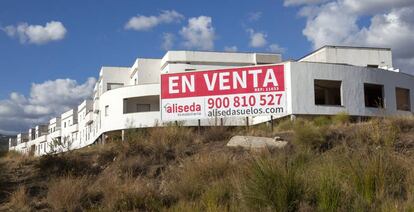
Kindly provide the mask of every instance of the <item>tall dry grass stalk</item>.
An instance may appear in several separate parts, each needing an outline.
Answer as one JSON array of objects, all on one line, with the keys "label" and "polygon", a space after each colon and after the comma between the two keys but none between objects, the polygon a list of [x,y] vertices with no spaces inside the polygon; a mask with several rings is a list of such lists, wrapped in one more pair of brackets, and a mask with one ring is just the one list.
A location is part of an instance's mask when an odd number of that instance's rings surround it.
[{"label": "tall dry grass stalk", "polygon": [[79,211],[83,210],[84,202],[88,200],[86,199],[87,195],[88,187],[92,181],[87,177],[80,177],[64,176],[66,177],[59,178],[51,181],[48,186],[48,191],[46,199],[48,203],[54,210],[59,211]]},{"label": "tall dry grass stalk", "polygon": [[8,203],[11,210],[12,211],[19,211],[26,212],[31,211],[30,203],[30,199],[27,193],[27,190],[25,186],[19,186],[16,191],[15,191],[10,195],[9,199],[9,203]]}]

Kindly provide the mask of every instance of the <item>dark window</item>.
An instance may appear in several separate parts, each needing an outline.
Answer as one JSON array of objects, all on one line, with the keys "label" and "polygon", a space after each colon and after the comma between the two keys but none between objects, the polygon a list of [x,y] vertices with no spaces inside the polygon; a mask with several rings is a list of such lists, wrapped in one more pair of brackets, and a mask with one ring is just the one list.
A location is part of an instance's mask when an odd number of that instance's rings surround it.
[{"label": "dark window", "polygon": [[370,68],[378,68],[379,66],[378,65],[368,64],[367,67]]},{"label": "dark window", "polygon": [[123,87],[124,84],[122,83],[107,83],[107,89],[108,91],[114,89],[118,88]]},{"label": "dark window", "polygon": [[410,101],[410,90],[408,89],[402,88],[398,88],[397,86],[396,91],[396,98],[397,110],[410,111],[411,106]]},{"label": "dark window", "polygon": [[109,114],[109,107],[107,104],[105,107],[105,116],[108,116]]},{"label": "dark window", "polygon": [[314,80],[315,103],[317,105],[334,105],[338,106],[342,105],[341,102],[341,81],[323,80]]},{"label": "dark window", "polygon": [[365,107],[372,107],[383,108],[384,106],[384,92],[383,85],[365,83],[364,86],[364,87]]},{"label": "dark window", "polygon": [[150,104],[137,104],[137,112],[146,112],[150,111],[151,107],[150,109]]}]

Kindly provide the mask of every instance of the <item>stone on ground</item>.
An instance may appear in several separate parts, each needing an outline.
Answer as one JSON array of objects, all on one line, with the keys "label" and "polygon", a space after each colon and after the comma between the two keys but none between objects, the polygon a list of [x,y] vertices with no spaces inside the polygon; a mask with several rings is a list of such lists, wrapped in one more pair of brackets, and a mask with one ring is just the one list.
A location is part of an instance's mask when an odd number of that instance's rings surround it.
[{"label": "stone on ground", "polygon": [[246,136],[233,136],[227,144],[228,147],[242,147],[246,149],[251,149],[272,148],[282,148],[286,146],[288,142],[283,140],[279,137],[271,138],[266,137]]}]

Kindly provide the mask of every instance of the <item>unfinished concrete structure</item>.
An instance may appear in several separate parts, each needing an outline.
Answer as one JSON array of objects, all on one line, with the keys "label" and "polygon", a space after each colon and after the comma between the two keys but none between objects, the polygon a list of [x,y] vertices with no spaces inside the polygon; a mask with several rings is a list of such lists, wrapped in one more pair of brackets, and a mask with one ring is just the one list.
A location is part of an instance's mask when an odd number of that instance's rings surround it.
[{"label": "unfinished concrete structure", "polygon": [[[296,61],[282,61],[280,54],[247,53],[185,51],[168,51],[163,58],[157,59],[138,58],[131,67],[101,67],[92,98],[83,102],[77,107],[49,121],[47,134],[44,133],[44,124],[35,128],[36,134],[34,139],[29,140],[26,134],[18,134],[16,142],[10,141],[10,149],[26,153],[33,152],[38,155],[64,151],[85,147],[105,138],[105,133],[120,130],[158,126],[163,124],[160,115],[160,74],[171,73],[262,65],[269,64],[279,64],[284,66],[285,85],[287,96],[287,104],[286,111],[283,116],[310,115],[334,115],[341,112],[346,112],[352,116],[364,117],[388,115],[411,115],[414,110],[414,106],[411,101],[414,97],[414,76],[401,72],[393,66],[391,49],[384,48],[348,47],[335,46],[325,46]],[[271,117],[265,116],[249,117],[248,122],[252,125],[269,121]],[[237,118],[233,118],[223,123],[229,125],[240,125],[245,123]],[[183,125],[198,125],[197,120],[187,120]],[[211,125],[216,123],[210,120],[201,120],[201,125]]]}]

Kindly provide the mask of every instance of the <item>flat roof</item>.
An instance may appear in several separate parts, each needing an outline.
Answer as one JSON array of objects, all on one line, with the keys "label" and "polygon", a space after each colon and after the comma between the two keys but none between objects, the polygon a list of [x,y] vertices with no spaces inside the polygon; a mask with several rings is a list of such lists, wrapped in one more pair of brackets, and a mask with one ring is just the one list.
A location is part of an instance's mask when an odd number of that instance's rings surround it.
[{"label": "flat roof", "polygon": [[266,52],[244,51],[237,51],[233,52],[231,51],[227,51],[205,50],[169,50],[166,52],[197,52],[218,53],[226,53],[243,54],[266,54],[281,55],[281,53],[273,52]]},{"label": "flat roof", "polygon": [[336,45],[325,45],[307,54],[299,59],[298,60],[298,61],[303,59],[323,49],[328,48],[348,49],[361,49],[382,50],[391,51],[391,48],[380,47],[376,47],[360,46],[354,46]]}]

